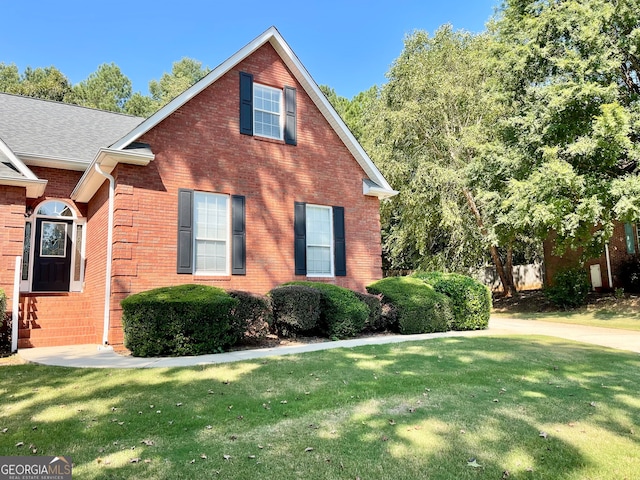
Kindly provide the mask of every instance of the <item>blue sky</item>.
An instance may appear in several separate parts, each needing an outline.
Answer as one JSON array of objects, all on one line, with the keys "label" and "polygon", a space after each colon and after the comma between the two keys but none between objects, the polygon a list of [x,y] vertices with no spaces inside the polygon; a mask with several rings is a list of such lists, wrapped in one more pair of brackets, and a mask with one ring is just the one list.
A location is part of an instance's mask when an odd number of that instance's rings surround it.
[{"label": "blue sky", "polygon": [[7,64],[15,63],[19,68],[55,66],[74,83],[82,81],[102,63],[116,63],[133,84],[133,90],[148,94],[148,82],[171,70],[172,63],[184,57],[195,58],[212,69],[272,25],[276,26],[318,84],[329,85],[340,95],[350,98],[374,85],[382,85],[390,65],[402,50],[404,36],[417,29],[432,33],[441,25],[450,23],[456,28],[480,33],[501,0],[398,0],[392,1],[336,0],[271,3],[253,1],[184,0],[168,2],[144,0],[77,1],[21,0],[0,0],[2,27],[0,35],[0,62]]}]

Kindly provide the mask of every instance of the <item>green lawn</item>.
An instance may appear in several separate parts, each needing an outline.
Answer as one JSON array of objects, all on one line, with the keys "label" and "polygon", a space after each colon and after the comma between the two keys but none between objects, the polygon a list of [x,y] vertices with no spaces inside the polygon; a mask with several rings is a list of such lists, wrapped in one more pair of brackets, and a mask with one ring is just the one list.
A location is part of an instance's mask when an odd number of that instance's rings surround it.
[{"label": "green lawn", "polygon": [[560,323],[578,324],[582,325],[600,327],[633,330],[640,331],[640,309],[636,307],[635,308],[616,305],[608,305],[610,306],[597,307],[589,306],[573,310],[549,312],[496,312],[491,314],[499,317]]},{"label": "green lawn", "polygon": [[0,455],[27,455],[36,448],[38,455],[72,455],[75,478],[90,479],[391,479],[502,479],[536,479],[637,479],[640,463],[640,356],[546,337],[481,337],[438,339],[429,341],[334,350],[224,365],[177,369],[123,370],[81,370],[31,365],[0,366],[0,433]]}]

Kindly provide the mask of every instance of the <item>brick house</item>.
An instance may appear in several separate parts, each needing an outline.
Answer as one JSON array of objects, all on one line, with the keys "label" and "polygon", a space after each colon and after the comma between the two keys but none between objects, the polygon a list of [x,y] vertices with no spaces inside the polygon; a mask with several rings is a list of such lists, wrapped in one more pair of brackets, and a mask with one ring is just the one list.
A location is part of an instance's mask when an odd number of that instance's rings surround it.
[{"label": "brick house", "polygon": [[148,119],[0,93],[0,285],[12,303],[16,256],[22,256],[19,301],[19,347],[96,343],[116,345],[123,344],[120,301],[128,295],[160,286],[193,283],[264,293],[282,282],[300,279],[326,281],[360,291],[381,276],[379,200],[396,194],[341,120],[276,28],[270,28]]},{"label": "brick house", "polygon": [[[590,259],[584,263],[592,288],[599,291],[612,289],[624,286],[619,276],[622,265],[636,255],[640,255],[640,231],[637,224],[615,222],[613,234],[600,257]],[[562,269],[576,265],[580,259],[581,251],[568,251],[560,256],[554,253],[555,239],[552,233],[547,240],[543,243],[545,272],[545,282],[547,286],[553,285],[554,277]]]}]

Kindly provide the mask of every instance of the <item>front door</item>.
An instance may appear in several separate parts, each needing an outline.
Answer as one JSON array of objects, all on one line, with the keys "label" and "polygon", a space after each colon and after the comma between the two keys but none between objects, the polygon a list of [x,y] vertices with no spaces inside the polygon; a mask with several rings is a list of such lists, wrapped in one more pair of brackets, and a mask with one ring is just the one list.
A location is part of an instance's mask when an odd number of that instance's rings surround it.
[{"label": "front door", "polygon": [[72,220],[52,219],[45,219],[37,218],[36,223],[32,291],[69,291],[72,248]]}]

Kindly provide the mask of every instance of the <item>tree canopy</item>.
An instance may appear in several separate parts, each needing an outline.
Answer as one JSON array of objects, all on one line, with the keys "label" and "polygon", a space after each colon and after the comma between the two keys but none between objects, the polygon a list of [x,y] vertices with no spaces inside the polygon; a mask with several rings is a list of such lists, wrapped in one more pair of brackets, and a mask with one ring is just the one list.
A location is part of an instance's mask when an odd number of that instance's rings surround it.
[{"label": "tree canopy", "polygon": [[15,94],[80,105],[93,108],[145,117],[149,116],[202,78],[210,71],[208,67],[203,67],[201,62],[186,57],[174,63],[171,73],[164,73],[159,81],[153,80],[149,82],[150,95],[144,95],[139,92],[132,92],[132,85],[130,80],[115,63],[101,65],[83,81],[72,85],[66,76],[55,67],[37,68],[26,67],[22,75],[15,64],[0,63],[0,91]]},{"label": "tree canopy", "polygon": [[520,228],[529,229],[542,239],[552,230],[558,234],[558,249],[585,247],[587,255],[601,252],[612,231],[612,222],[617,219],[639,220],[638,139],[640,132],[640,63],[638,55],[640,44],[640,3],[629,0],[565,0],[559,1],[509,0],[492,27],[496,40],[494,53],[500,73],[500,87],[504,100],[514,104],[513,113],[502,126],[503,139],[509,150],[519,158],[520,168],[510,181],[505,203],[508,207],[508,220]]}]

